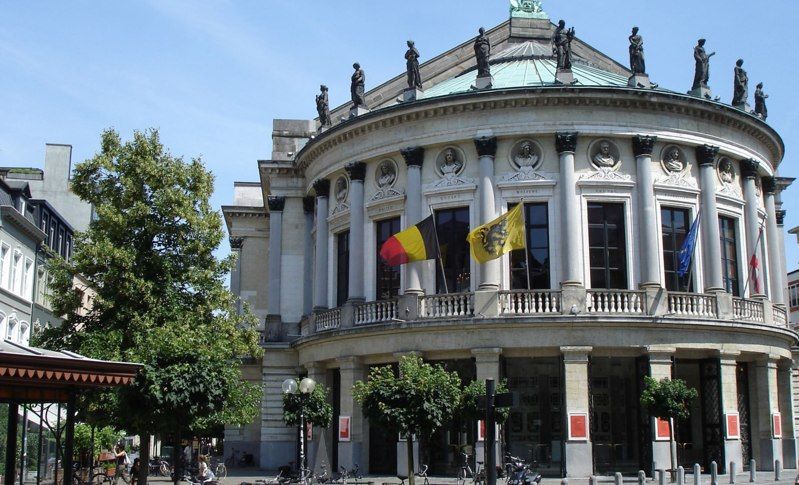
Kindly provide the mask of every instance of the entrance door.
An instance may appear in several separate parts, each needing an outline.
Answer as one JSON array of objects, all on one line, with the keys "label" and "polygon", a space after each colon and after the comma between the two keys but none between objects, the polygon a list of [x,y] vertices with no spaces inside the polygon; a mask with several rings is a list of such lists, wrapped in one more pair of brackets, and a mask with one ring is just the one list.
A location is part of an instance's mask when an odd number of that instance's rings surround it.
[{"label": "entrance door", "polygon": [[636,474],[640,463],[640,426],[638,388],[635,358],[607,358],[599,357],[591,359],[589,368],[591,408],[591,431],[595,474],[612,474],[616,472]]},{"label": "entrance door", "polygon": [[703,446],[705,463],[708,464],[714,461],[719,465],[719,473],[726,473],[726,466],[724,456],[721,413],[721,400],[720,363],[718,359],[707,359],[701,362],[702,377],[701,382],[702,390],[701,394],[703,421]]},{"label": "entrance door", "polygon": [[737,398],[739,417],[739,423],[743,469],[748,471],[750,461],[752,457],[751,425],[750,414],[749,384],[748,373],[748,363],[744,362],[739,362],[736,367],[737,387]]}]

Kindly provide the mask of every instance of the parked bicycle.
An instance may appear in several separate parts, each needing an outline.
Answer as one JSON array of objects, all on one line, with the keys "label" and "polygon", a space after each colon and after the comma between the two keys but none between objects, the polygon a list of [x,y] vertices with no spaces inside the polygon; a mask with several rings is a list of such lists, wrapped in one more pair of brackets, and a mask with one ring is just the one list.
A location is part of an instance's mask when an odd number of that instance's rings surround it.
[{"label": "parked bicycle", "polygon": [[537,462],[528,463],[518,457],[508,454],[506,457],[505,467],[507,472],[506,485],[536,485],[540,484],[542,478],[541,474],[534,471],[537,466]]},{"label": "parked bicycle", "polygon": [[264,479],[260,479],[255,481],[255,485],[282,485],[288,483],[288,478],[284,474],[284,470],[280,469],[275,477],[268,477]]},{"label": "parked bicycle", "polygon": [[112,477],[108,476],[104,468],[100,466],[95,466],[91,472],[91,478],[88,468],[80,468],[76,462],[72,478],[73,485],[104,485],[111,484],[113,480]]},{"label": "parked bicycle", "polygon": [[474,485],[485,485],[486,481],[485,471],[482,466],[484,462],[477,461],[476,466],[474,471],[471,469],[470,462],[471,455],[464,452],[460,452],[463,459],[463,465],[458,470],[456,478],[457,482],[457,485],[465,485],[466,479],[471,478]]},{"label": "parked bicycle", "polygon": [[337,481],[345,485],[347,484],[348,480],[354,479],[357,480],[361,480],[362,476],[359,470],[359,465],[356,463],[353,468],[348,470],[345,466],[341,466],[339,476]]}]

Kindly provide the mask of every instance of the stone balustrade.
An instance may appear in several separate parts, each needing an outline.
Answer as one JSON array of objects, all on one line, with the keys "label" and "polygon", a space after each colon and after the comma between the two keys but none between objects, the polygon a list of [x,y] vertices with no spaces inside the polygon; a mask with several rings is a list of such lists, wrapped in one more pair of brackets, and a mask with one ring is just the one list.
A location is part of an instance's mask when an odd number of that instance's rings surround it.
[{"label": "stone balustrade", "polygon": [[787,310],[781,306],[774,306],[769,300],[739,298],[723,292],[711,293],[670,292],[661,288],[641,290],[589,289],[571,287],[560,290],[497,290],[433,295],[403,295],[395,299],[348,304],[339,308],[317,311],[303,326],[302,336],[310,335],[312,329],[319,332],[385,323],[435,319],[472,319],[506,317],[530,317],[539,318],[561,316],[580,318],[587,316],[628,316],[633,317],[652,316],[685,320],[697,319],[731,320],[788,328]]}]

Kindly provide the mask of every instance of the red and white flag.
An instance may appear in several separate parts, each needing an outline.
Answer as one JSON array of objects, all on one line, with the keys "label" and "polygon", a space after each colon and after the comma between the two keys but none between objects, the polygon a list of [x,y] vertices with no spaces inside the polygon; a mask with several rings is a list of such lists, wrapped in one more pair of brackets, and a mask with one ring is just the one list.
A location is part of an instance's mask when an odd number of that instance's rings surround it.
[{"label": "red and white flag", "polygon": [[758,251],[763,234],[763,225],[761,225],[759,231],[754,250],[749,262],[749,272],[748,279],[752,286],[754,296],[755,295],[763,295],[763,290],[760,277],[761,273],[759,258],[757,256]]}]

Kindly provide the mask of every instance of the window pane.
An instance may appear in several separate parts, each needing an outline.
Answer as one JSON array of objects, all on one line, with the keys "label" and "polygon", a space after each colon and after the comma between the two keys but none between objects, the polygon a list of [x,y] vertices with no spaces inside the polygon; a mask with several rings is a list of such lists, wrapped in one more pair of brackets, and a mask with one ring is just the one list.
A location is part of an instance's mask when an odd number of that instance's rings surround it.
[{"label": "window pane", "polygon": [[626,247],[623,204],[613,203],[604,204],[594,203],[589,203],[589,258],[591,270],[591,288],[610,288],[627,289]]},{"label": "window pane", "polygon": [[[470,263],[469,246],[466,238],[469,231],[469,208],[456,208],[435,211],[436,226],[437,234],[440,245],[441,263],[436,265],[437,283],[437,293],[445,293],[448,289],[450,293],[470,291]],[[442,277],[440,266],[443,265],[445,273]]]},{"label": "window pane", "polygon": [[337,269],[337,306],[341,306],[348,300],[349,270],[349,230],[337,235],[337,259],[336,263]]},{"label": "window pane", "polygon": [[400,290],[400,266],[392,267],[387,265],[380,256],[380,250],[383,244],[392,236],[400,231],[400,217],[379,221],[376,224],[376,299],[381,300],[390,299],[398,295]]}]

